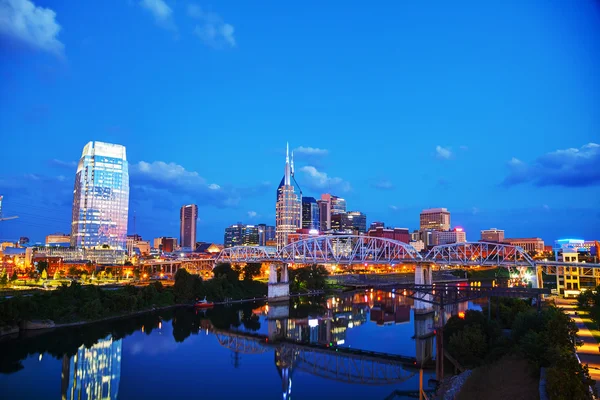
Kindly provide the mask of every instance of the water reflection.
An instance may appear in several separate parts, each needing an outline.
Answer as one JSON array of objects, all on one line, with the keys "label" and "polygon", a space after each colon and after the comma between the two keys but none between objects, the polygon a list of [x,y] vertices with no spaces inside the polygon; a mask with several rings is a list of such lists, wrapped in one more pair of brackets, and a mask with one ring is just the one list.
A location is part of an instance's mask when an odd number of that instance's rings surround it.
[{"label": "water reflection", "polygon": [[113,340],[110,335],[88,348],[83,345],[79,347],[77,354],[71,357],[63,355],[62,366],[61,387],[63,400],[94,399],[113,400],[117,399],[121,372],[121,340]]},{"label": "water reflection", "polygon": [[[303,383],[293,390],[303,392],[302,387],[322,379],[332,382],[325,386],[348,391],[346,397],[353,397],[356,389],[373,391],[375,387],[388,387],[387,394],[400,387],[418,391],[420,369],[425,371],[426,381],[440,371],[436,361],[436,326],[468,307],[466,303],[423,312],[413,310],[413,299],[393,293],[370,291],[345,294],[330,298],[308,297],[281,304],[252,303],[200,311],[183,308],[103,323],[62,329],[43,334],[32,333],[10,341],[0,341],[0,378],[0,385],[7,383],[16,391],[35,373],[32,362],[48,363],[49,357],[41,357],[46,353],[62,361],[61,398],[66,399],[117,399],[121,387],[121,398],[131,398],[132,388],[143,390],[150,387],[152,382],[138,382],[135,375],[144,371],[144,361],[156,356],[157,350],[168,347],[169,351],[160,353],[165,362],[158,366],[181,376],[185,375],[181,342],[191,341],[193,347],[186,346],[187,352],[195,352],[195,359],[202,359],[204,353],[223,355],[223,349],[227,349],[226,366],[216,359],[195,365],[193,374],[200,373],[198,369],[207,368],[206,373],[219,376],[237,371],[256,385],[259,381],[248,367],[258,363],[265,376],[276,371],[281,383],[279,398],[290,399],[293,384],[301,373]],[[121,370],[122,347],[130,365],[135,365],[139,372]],[[235,388],[222,388],[216,399],[232,396]],[[48,398],[48,393],[34,393],[28,398]],[[274,381],[272,377],[261,383],[266,386]],[[30,375],[21,373],[28,368]]]}]

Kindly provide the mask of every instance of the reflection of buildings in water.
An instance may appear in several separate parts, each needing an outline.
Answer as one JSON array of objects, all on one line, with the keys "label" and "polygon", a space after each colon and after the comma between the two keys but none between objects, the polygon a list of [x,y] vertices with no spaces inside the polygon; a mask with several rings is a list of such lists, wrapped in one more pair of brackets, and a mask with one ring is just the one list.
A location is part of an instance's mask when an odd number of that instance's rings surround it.
[{"label": "reflection of buildings in water", "polygon": [[113,341],[112,337],[108,336],[89,348],[82,345],[73,357],[64,356],[62,364],[61,388],[63,400],[85,399],[90,400],[111,400],[117,398],[120,378],[121,358],[121,340]]}]

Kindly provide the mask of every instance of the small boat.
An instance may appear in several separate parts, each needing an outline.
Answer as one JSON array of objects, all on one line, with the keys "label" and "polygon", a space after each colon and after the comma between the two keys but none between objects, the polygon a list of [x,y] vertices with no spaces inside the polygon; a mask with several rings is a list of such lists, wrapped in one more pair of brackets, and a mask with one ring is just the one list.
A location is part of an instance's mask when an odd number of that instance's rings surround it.
[{"label": "small boat", "polygon": [[214,305],[214,303],[210,302],[207,301],[206,297],[202,300],[197,300],[194,306],[198,308],[212,308]]}]

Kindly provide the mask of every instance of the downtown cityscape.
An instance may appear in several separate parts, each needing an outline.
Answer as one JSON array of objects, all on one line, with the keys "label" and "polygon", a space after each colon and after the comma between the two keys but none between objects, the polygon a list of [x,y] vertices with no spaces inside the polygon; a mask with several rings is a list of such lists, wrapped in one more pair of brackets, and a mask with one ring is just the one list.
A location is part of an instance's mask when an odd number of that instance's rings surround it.
[{"label": "downtown cityscape", "polygon": [[600,5],[592,0],[430,4],[385,2],[371,5],[320,3],[254,5],[234,2],[211,4],[197,0],[139,0],[114,4],[68,4],[50,0],[0,0],[0,125],[2,152],[0,171],[0,399],[260,398],[295,399],[598,399],[600,391],[600,43]]}]

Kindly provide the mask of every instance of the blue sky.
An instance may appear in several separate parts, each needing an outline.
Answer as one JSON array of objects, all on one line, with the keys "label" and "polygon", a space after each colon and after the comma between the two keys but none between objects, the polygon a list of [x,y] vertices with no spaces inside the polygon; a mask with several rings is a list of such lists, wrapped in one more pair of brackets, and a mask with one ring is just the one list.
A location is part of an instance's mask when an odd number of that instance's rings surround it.
[{"label": "blue sky", "polygon": [[274,193],[283,173],[286,140],[295,149],[297,178],[305,194],[316,197],[327,191],[347,198],[348,208],[365,212],[369,221],[382,220],[388,225],[417,229],[420,209],[445,206],[452,212],[452,224],[465,227],[468,239],[479,240],[479,230],[492,227],[504,228],[508,237],[539,236],[550,242],[560,237],[600,238],[600,4],[591,0],[572,1],[420,2],[271,2],[148,0],[87,2],[27,0],[0,0],[0,194],[4,194],[4,216],[19,215],[19,219],[0,223],[0,238],[42,240],[47,233],[69,231],[75,165],[86,142],[96,140],[126,145],[131,174],[130,234],[135,210],[137,232],[144,237],[178,236],[179,206],[193,202],[199,205],[198,240],[221,241],[224,226],[237,222],[274,224]]}]

